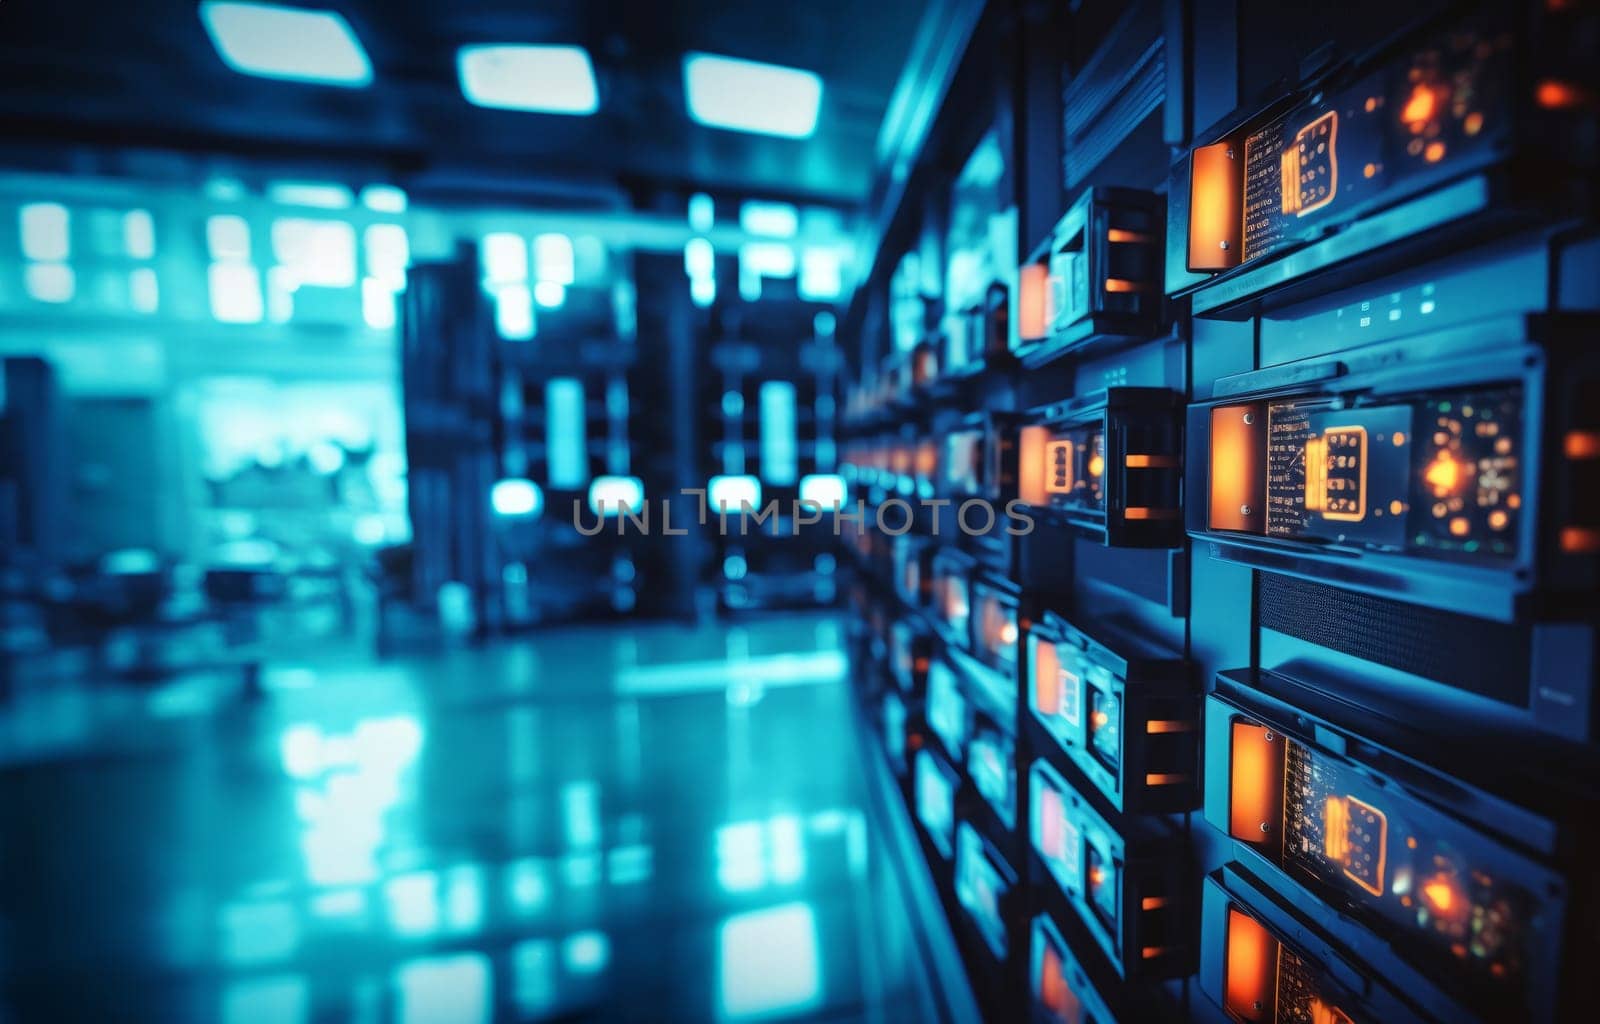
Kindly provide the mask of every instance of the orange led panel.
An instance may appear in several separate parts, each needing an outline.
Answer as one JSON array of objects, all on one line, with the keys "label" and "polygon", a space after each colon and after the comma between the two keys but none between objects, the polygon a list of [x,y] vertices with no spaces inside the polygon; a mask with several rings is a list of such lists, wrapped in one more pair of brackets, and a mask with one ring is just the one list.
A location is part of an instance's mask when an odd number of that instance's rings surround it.
[{"label": "orange led panel", "polygon": [[1187,269],[1193,272],[1216,272],[1231,269],[1239,264],[1242,253],[1242,163],[1233,143],[1221,142],[1213,145],[1198,147],[1192,152],[1189,221],[1189,239]]},{"label": "orange led panel", "polygon": [[1273,838],[1281,813],[1283,766],[1282,742],[1267,727],[1244,721],[1234,721],[1231,732],[1230,836],[1257,844]]},{"label": "orange led panel", "polygon": [[1270,1020],[1274,1011],[1275,995],[1275,966],[1278,942],[1259,923],[1244,913],[1230,908],[1226,944],[1225,1009],[1243,1022],[1264,1022]]},{"label": "orange led panel", "polygon": [[1047,464],[1049,430],[1041,426],[1022,427],[1019,433],[1018,453],[1019,499],[1029,505],[1042,506],[1048,503],[1046,480],[1050,468]]},{"label": "orange led panel", "polygon": [[1210,529],[1263,532],[1265,525],[1265,428],[1266,410],[1263,402],[1243,405],[1219,406],[1211,410],[1209,525]]},{"label": "orange led panel", "polygon": [[1048,267],[1042,264],[1030,263],[1022,267],[1019,276],[1018,307],[1018,331],[1021,341],[1032,341],[1044,338],[1048,332],[1047,326],[1050,319],[1048,307]]},{"label": "orange led panel", "polygon": [[1053,715],[1059,713],[1062,696],[1060,681],[1060,664],[1055,644],[1041,640],[1035,643],[1034,668],[1034,706],[1042,712]]}]

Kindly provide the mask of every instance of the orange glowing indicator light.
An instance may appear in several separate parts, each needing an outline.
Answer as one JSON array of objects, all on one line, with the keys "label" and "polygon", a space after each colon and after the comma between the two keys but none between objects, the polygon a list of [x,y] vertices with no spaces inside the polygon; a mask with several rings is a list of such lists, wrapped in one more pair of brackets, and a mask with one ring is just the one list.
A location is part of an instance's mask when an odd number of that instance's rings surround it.
[{"label": "orange glowing indicator light", "polygon": [[1464,537],[1470,534],[1471,530],[1471,525],[1469,520],[1464,517],[1456,517],[1450,520],[1448,528],[1452,536],[1459,537]]},{"label": "orange glowing indicator light", "polygon": [[1538,84],[1536,91],[1536,100],[1542,108],[1554,110],[1565,110],[1587,105],[1591,98],[1580,88],[1570,83],[1553,79],[1546,79]]},{"label": "orange glowing indicator light", "polygon": [[1140,243],[1150,241],[1150,236],[1144,233],[1115,228],[1110,228],[1107,234],[1108,241],[1114,243]]},{"label": "orange glowing indicator light", "polygon": [[1433,90],[1428,86],[1419,84],[1413,90],[1402,109],[1401,120],[1410,127],[1413,132],[1420,132],[1425,124],[1432,119],[1437,108],[1437,98]]},{"label": "orange glowing indicator light", "polygon": [[1088,461],[1087,469],[1091,476],[1099,477],[1103,474],[1105,466],[1105,461],[1102,455],[1096,453]]},{"label": "orange glowing indicator light", "polygon": [[1349,823],[1348,806],[1343,798],[1330,797],[1325,801],[1324,814],[1324,854],[1330,860],[1341,865],[1346,863],[1349,855],[1348,829]]},{"label": "orange glowing indicator light", "polygon": [[1104,283],[1105,290],[1110,293],[1130,293],[1145,290],[1147,286],[1141,283],[1125,279],[1107,278]]},{"label": "orange glowing indicator light", "polygon": [[1567,458],[1573,460],[1587,460],[1600,458],[1600,432],[1579,430],[1574,430],[1566,434],[1564,440],[1564,451]]},{"label": "orange glowing indicator light", "polygon": [[1468,114],[1463,123],[1463,130],[1469,136],[1475,136],[1481,132],[1484,123],[1484,119],[1481,113],[1475,111]]},{"label": "orange glowing indicator light", "polygon": [[1104,711],[1098,710],[1091,713],[1091,723],[1094,728],[1101,729],[1105,727],[1109,721],[1109,715]]},{"label": "orange glowing indicator light", "polygon": [[1434,910],[1441,914],[1448,914],[1455,900],[1455,890],[1448,880],[1439,878],[1427,882],[1422,889],[1423,896]]},{"label": "orange glowing indicator light", "polygon": [[1438,141],[1427,143],[1424,153],[1425,160],[1430,163],[1437,163],[1444,157],[1446,150],[1445,143]]},{"label": "orange glowing indicator light", "polygon": [[1463,476],[1463,466],[1446,454],[1442,453],[1424,470],[1424,480],[1433,489],[1436,496],[1443,497],[1453,492],[1461,485]]},{"label": "orange glowing indicator light", "polygon": [[1018,629],[1015,623],[1007,621],[1002,623],[999,629],[999,638],[1002,643],[1009,644],[1016,642],[1018,634]]},{"label": "orange glowing indicator light", "polygon": [[1103,869],[1099,867],[1092,867],[1088,874],[1088,878],[1089,882],[1092,887],[1099,887],[1105,882],[1105,874]]},{"label": "orange glowing indicator light", "polygon": [[1364,178],[1370,179],[1374,177],[1377,171],[1377,165],[1369,162],[1363,166],[1363,174]]},{"label": "orange glowing indicator light", "polygon": [[1509,516],[1505,511],[1496,509],[1490,513],[1487,520],[1490,527],[1495,530],[1503,530],[1509,525]]},{"label": "orange glowing indicator light", "polygon": [[1600,551],[1600,530],[1589,528],[1568,526],[1562,529],[1560,536],[1560,544],[1563,551],[1570,554],[1592,554]]}]

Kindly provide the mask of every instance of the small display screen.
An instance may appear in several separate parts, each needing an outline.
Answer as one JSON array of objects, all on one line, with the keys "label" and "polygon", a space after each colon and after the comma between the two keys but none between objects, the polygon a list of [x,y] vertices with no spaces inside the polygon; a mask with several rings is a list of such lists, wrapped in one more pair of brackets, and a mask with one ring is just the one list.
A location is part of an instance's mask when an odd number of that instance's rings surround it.
[{"label": "small display screen", "polygon": [[1491,150],[1508,117],[1511,37],[1479,20],[1457,24],[1424,40],[1384,68],[1291,111],[1250,133],[1244,141],[1243,261],[1247,262],[1317,236],[1320,224],[1432,168]]},{"label": "small display screen", "polygon": [[1116,769],[1120,761],[1121,735],[1121,703],[1115,694],[1090,686],[1089,743],[1096,756],[1110,768]]},{"label": "small display screen", "polygon": [[1523,486],[1523,390],[1518,384],[1467,391],[1429,394],[1378,405],[1342,408],[1332,399],[1285,400],[1267,404],[1265,535],[1290,539],[1321,540],[1381,549],[1499,558],[1515,557]]},{"label": "small display screen", "polygon": [[1045,490],[1052,505],[1063,507],[1081,507],[1104,511],[1105,434],[1099,425],[1087,425],[1055,432],[1046,444]]},{"label": "small display screen", "polygon": [[1537,907],[1532,894],[1515,882],[1499,876],[1483,854],[1443,835],[1440,828],[1413,819],[1402,802],[1350,766],[1289,738],[1284,753],[1282,864],[1286,870],[1342,892],[1374,908],[1385,919],[1421,937],[1433,949],[1497,984],[1517,985],[1524,968],[1525,933]]}]

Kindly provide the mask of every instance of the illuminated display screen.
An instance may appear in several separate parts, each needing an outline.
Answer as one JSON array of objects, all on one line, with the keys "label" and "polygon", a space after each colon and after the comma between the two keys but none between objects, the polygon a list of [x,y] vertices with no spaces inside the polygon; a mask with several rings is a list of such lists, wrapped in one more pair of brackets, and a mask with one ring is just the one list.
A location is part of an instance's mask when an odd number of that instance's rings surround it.
[{"label": "illuminated display screen", "polygon": [[1491,151],[1508,115],[1511,37],[1470,21],[1430,37],[1382,69],[1293,110],[1248,134],[1244,142],[1243,260],[1247,262],[1316,236],[1322,223],[1442,163]]},{"label": "illuminated display screen", "polygon": [[1019,632],[1017,607],[1015,601],[981,584],[974,584],[973,591],[979,617],[979,644],[987,662],[993,667],[1006,671],[1014,670],[1017,660]]},{"label": "illuminated display screen", "polygon": [[1232,832],[1277,862],[1287,874],[1323,894],[1336,894],[1367,917],[1408,935],[1422,956],[1483,983],[1486,991],[1515,991],[1522,985],[1534,921],[1551,922],[1557,911],[1523,883],[1529,873],[1508,851],[1338,758],[1264,727],[1236,718],[1232,727]]},{"label": "illuminated display screen", "polygon": [[1081,803],[1068,795],[1066,783],[1044,763],[1036,763],[1032,770],[1034,809],[1031,824],[1031,838],[1034,848],[1064,891],[1090,908],[1102,921],[1113,942],[1120,932],[1119,869],[1104,825],[1088,815]]},{"label": "illuminated display screen", "polygon": [[1234,1019],[1252,1024],[1357,1024],[1338,1004],[1349,1001],[1341,988],[1331,981],[1324,971],[1283,942],[1248,914],[1232,907],[1228,908],[1224,1007]]},{"label": "illuminated display screen", "polygon": [[898,765],[897,771],[903,773],[906,749],[905,730],[907,715],[904,703],[899,696],[891,692],[885,695],[883,705],[883,718],[885,738],[885,747],[893,761]]},{"label": "illuminated display screen", "polygon": [[[1265,459],[1245,448],[1262,444],[1262,434],[1225,431],[1228,420],[1258,416],[1259,405],[1214,408],[1212,528],[1245,530],[1288,539],[1326,541],[1378,549],[1495,558],[1515,557],[1523,486],[1522,388],[1517,384],[1466,391],[1422,395],[1373,406],[1340,407],[1331,399],[1290,400],[1266,403]],[[1244,519],[1217,496],[1232,484],[1229,476],[1265,469],[1265,519]]]},{"label": "illuminated display screen", "polygon": [[1090,982],[1072,951],[1049,918],[1041,915],[1035,918],[1031,927],[1031,964],[1030,969],[1032,988],[1037,1003],[1056,1024],[1113,1024],[1114,1018],[1101,997]]},{"label": "illuminated display screen", "polygon": [[973,919],[996,958],[1005,959],[1008,947],[1006,929],[999,905],[1010,887],[1003,874],[991,861],[983,839],[970,825],[963,823],[959,826],[955,873],[956,898]]},{"label": "illuminated display screen", "polygon": [[941,740],[950,754],[959,758],[966,743],[966,703],[959,690],[955,674],[946,662],[935,658],[928,671],[926,714],[929,726]]},{"label": "illuminated display screen", "polygon": [[1097,424],[1054,433],[1045,446],[1045,490],[1052,506],[1091,508],[1098,511],[1104,509],[1105,440],[1103,430]]},{"label": "illuminated display screen", "polygon": [[975,787],[1009,829],[1015,821],[1015,798],[1013,761],[1014,749],[1011,739],[992,729],[979,729],[971,741],[968,759],[968,770]]},{"label": "illuminated display screen", "polygon": [[929,751],[923,750],[916,754],[914,781],[915,801],[918,819],[943,854],[948,858],[953,852],[955,773]]},{"label": "illuminated display screen", "polygon": [[983,432],[974,429],[955,432],[947,436],[944,469],[946,483],[958,494],[977,494],[983,480]]}]

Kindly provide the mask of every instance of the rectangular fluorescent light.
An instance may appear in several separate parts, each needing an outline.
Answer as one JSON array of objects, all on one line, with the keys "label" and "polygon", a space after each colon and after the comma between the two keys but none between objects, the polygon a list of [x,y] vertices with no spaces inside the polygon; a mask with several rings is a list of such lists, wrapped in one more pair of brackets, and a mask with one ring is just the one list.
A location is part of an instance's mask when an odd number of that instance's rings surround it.
[{"label": "rectangular fluorescent light", "polygon": [[761,384],[759,394],[760,428],[759,448],[762,476],[775,485],[786,486],[795,483],[798,472],[796,389],[792,383],[784,381],[766,381]]},{"label": "rectangular fluorescent light", "polygon": [[541,513],[543,505],[542,491],[535,482],[521,478],[506,478],[496,482],[491,489],[491,505],[496,514],[503,517],[536,517]]},{"label": "rectangular fluorescent light", "polygon": [[586,398],[582,382],[578,378],[558,377],[549,380],[545,386],[546,435],[545,441],[548,478],[552,487],[563,490],[576,490],[589,478]]},{"label": "rectangular fluorescent light", "polygon": [[205,1],[200,4],[200,18],[220,57],[234,71],[248,75],[357,88],[369,85],[374,77],[370,59],[345,18],[337,12],[286,7],[273,4]]},{"label": "rectangular fluorescent light", "polygon": [[759,512],[761,496],[761,483],[754,475],[720,475],[711,478],[708,485],[708,497],[710,506],[721,514],[734,514],[742,511],[746,504]]},{"label": "rectangular fluorescent light", "polygon": [[643,509],[644,494],[642,482],[639,478],[631,476],[598,476],[591,482],[588,494],[588,503],[592,512],[599,516],[615,516],[625,512],[636,515]]},{"label": "rectangular fluorescent light", "polygon": [[683,65],[686,98],[690,115],[698,123],[711,127],[791,138],[807,138],[815,132],[823,85],[819,76],[809,71],[702,53],[687,53]]},{"label": "rectangular fluorescent light", "polygon": [[836,474],[812,474],[802,477],[799,487],[799,497],[802,502],[812,502],[825,509],[837,508],[843,506],[846,496],[846,488],[843,478]]},{"label": "rectangular fluorescent light", "polygon": [[747,201],[740,206],[740,226],[747,234],[779,238],[793,238],[798,230],[799,216],[796,208],[793,204],[765,201]]},{"label": "rectangular fluorescent light", "polygon": [[355,200],[354,194],[348,186],[333,183],[288,181],[271,183],[268,187],[267,194],[272,201],[288,205],[316,207],[326,209],[344,209],[352,206]]},{"label": "rectangular fluorescent light", "polygon": [[471,104],[484,108],[576,115],[591,115],[599,109],[597,85],[588,53],[580,47],[564,45],[498,45],[481,44],[462,47],[457,53],[458,76],[462,93]]}]

